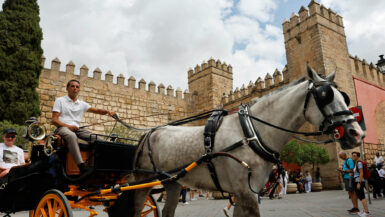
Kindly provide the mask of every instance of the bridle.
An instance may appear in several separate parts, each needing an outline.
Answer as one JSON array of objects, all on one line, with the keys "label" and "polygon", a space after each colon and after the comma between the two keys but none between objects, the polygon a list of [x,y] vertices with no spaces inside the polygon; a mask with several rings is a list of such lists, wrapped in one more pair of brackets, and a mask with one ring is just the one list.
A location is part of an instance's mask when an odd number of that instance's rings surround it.
[{"label": "bridle", "polygon": [[[308,103],[311,95],[313,96],[316,104],[319,110],[323,114],[324,119],[319,127],[319,131],[325,132],[325,134],[334,134],[334,139],[341,139],[343,136],[345,131],[343,125],[357,121],[356,118],[351,118],[346,120],[338,121],[334,121],[334,118],[344,115],[353,115],[353,112],[350,110],[345,110],[336,112],[332,114],[326,114],[325,110],[324,108],[333,101],[334,97],[334,93],[332,87],[333,86],[340,92],[344,98],[345,103],[349,106],[350,100],[347,94],[337,89],[337,86],[335,82],[325,81],[316,82],[312,81],[308,81],[310,82],[304,105],[303,112],[305,118],[307,121],[306,112],[308,107]],[[329,126],[324,130],[324,129],[327,124]]]}]

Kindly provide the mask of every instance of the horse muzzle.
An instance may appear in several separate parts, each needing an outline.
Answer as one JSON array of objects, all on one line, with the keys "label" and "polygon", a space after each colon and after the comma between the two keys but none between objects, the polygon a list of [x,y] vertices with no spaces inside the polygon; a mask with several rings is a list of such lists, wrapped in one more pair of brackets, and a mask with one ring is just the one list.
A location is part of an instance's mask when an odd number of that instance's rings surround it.
[{"label": "horse muzzle", "polygon": [[341,145],[341,148],[345,150],[354,148],[360,145],[362,142],[365,135],[364,131],[361,129],[357,122],[352,122],[354,123],[342,124],[342,125],[335,128],[333,136]]}]

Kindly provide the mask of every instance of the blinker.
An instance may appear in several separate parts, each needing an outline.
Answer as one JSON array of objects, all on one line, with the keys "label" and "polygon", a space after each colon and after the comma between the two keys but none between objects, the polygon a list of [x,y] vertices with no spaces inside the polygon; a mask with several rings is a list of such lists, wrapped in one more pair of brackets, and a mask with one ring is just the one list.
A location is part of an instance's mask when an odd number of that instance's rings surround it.
[{"label": "blinker", "polygon": [[349,97],[345,92],[341,91],[340,92],[342,95],[347,106],[351,105],[350,104],[350,98]]},{"label": "blinker", "polygon": [[324,85],[322,86],[321,86],[316,89],[316,93],[318,100],[319,106],[322,107],[323,107],[332,102],[334,98],[334,94],[332,89],[330,85]]}]

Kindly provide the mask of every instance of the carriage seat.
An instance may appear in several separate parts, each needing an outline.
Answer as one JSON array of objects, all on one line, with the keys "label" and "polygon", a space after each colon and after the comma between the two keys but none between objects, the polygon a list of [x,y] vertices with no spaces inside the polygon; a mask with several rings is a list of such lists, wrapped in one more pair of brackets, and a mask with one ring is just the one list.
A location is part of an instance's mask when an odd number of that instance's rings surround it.
[{"label": "carriage seat", "polygon": [[[78,143],[80,150],[88,150],[92,149],[92,146],[90,145],[88,141],[78,138]],[[62,139],[60,135],[56,134],[53,136],[57,138],[57,147],[67,147],[67,144],[64,139]]]},{"label": "carriage seat", "polygon": [[[88,167],[92,167],[93,165],[93,158],[92,160],[93,155],[92,154],[93,146],[89,144],[89,142],[85,140],[78,138],[78,142],[81,153],[82,158],[85,163]],[[66,153],[65,166],[66,174],[69,175],[79,175],[80,171],[73,158],[71,154],[67,149]],[[57,138],[57,147],[67,147],[67,145],[64,139],[62,139],[60,135],[55,134],[54,136]]]}]

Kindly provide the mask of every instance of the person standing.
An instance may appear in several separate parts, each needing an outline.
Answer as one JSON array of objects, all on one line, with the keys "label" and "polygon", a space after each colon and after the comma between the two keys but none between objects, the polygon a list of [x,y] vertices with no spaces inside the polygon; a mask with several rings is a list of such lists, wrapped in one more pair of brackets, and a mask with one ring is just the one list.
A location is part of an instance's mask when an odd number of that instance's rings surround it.
[{"label": "person standing", "polygon": [[10,128],[3,130],[2,140],[3,138],[4,143],[0,143],[0,177],[3,177],[8,174],[11,168],[15,166],[21,165],[25,163],[24,158],[24,151],[20,148],[14,145],[15,142],[17,137],[17,133],[15,129],[11,128]]},{"label": "person standing", "polygon": [[381,165],[381,166],[384,165],[384,160],[383,156],[380,156],[379,152],[376,152],[376,155],[374,159],[373,160],[376,165],[376,166]]},{"label": "person standing", "polygon": [[[380,180],[380,188],[382,188],[382,193],[384,198],[385,196],[385,171],[383,168],[382,170],[382,165],[377,165],[376,171],[377,169]],[[378,191],[381,192],[381,189]]]},{"label": "person standing", "polygon": [[53,111],[52,118],[52,124],[56,126],[55,133],[61,136],[67,143],[69,151],[70,152],[82,175],[91,173],[91,169],[86,166],[83,161],[78,144],[77,139],[78,137],[84,140],[89,140],[91,132],[86,130],[80,129],[80,125],[84,112],[91,112],[96,114],[107,115],[113,116],[116,113],[103,109],[99,109],[92,107],[87,103],[78,99],[78,97],[80,90],[80,82],[74,79],[69,81],[68,82],[66,87],[67,95],[56,99],[52,111]]},{"label": "person standing", "polygon": [[379,170],[378,172],[377,168],[375,164],[372,164],[369,171],[370,171],[370,177],[368,181],[369,185],[371,185],[373,189],[373,198],[376,199],[377,199],[377,195],[380,199],[382,197],[381,192],[381,180],[379,174]]},{"label": "person standing", "polygon": [[312,177],[309,171],[306,171],[305,182],[305,192],[308,193],[311,191]]},{"label": "person standing", "polygon": [[352,158],[348,158],[348,157],[346,153],[347,152],[341,151],[339,153],[339,158],[343,160],[344,160],[343,166],[342,169],[336,169],[341,172],[343,176],[344,186],[345,184],[345,190],[348,191],[349,198],[351,199],[353,206],[353,208],[349,210],[346,210],[350,213],[359,213],[357,197],[353,187],[353,180],[354,166],[354,162]]},{"label": "person standing", "polygon": [[364,211],[357,214],[361,217],[371,217],[370,213],[369,212],[367,201],[365,197],[364,188],[365,185],[364,170],[362,162],[360,160],[360,153],[358,152],[352,152],[352,157],[355,163],[354,174],[354,187],[357,198],[361,200],[363,207]]}]

